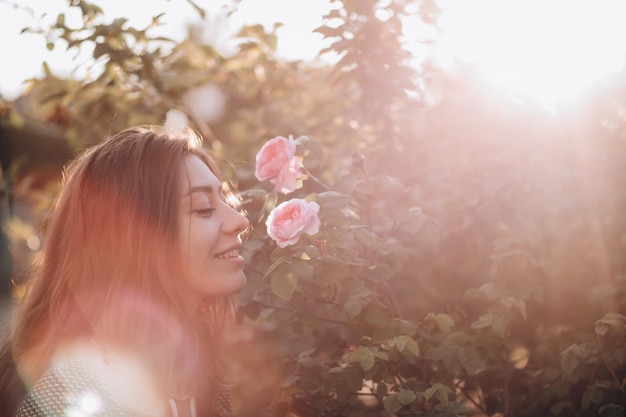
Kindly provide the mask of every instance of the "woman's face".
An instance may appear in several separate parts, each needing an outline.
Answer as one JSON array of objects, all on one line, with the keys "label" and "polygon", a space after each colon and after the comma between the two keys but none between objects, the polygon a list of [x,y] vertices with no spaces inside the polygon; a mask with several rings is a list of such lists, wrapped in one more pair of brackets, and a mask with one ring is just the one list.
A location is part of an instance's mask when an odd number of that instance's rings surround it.
[{"label": "woman's face", "polygon": [[186,270],[184,274],[191,288],[197,306],[205,296],[229,295],[240,291],[246,285],[246,278],[243,272],[243,259],[239,252],[242,245],[240,235],[248,226],[248,219],[228,204],[222,192],[220,181],[203,161],[194,155],[188,155],[183,159],[181,172],[182,194],[180,202],[180,250]]}]

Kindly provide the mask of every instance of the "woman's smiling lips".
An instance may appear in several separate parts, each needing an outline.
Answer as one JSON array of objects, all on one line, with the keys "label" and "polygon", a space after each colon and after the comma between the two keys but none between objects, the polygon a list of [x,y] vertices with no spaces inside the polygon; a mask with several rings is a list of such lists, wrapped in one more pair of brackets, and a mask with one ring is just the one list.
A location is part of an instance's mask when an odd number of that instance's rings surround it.
[{"label": "woman's smiling lips", "polygon": [[239,252],[240,252],[241,245],[237,245],[231,248],[219,253],[218,254],[214,256],[219,259],[242,259]]}]

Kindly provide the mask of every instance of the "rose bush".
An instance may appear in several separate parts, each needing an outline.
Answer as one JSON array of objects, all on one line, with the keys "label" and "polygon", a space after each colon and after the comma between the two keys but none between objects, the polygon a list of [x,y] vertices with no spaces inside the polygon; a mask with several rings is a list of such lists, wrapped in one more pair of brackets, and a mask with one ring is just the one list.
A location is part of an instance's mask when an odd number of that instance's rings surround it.
[{"label": "rose bush", "polygon": [[271,211],[266,222],[268,236],[270,236],[276,243],[281,248],[297,243],[302,234],[314,235],[319,232],[320,222],[318,215],[320,206],[314,201],[308,202],[302,199],[294,198],[280,204]]},{"label": "rose bush", "polygon": [[298,188],[298,180],[302,178],[301,166],[301,158],[296,155],[296,143],[292,137],[286,138],[278,136],[265,143],[256,156],[256,164],[255,175],[258,180],[263,181],[268,180],[275,185],[276,191],[286,194],[292,192]]},{"label": "rose bush", "polygon": [[[574,285],[549,279],[557,274],[552,268],[560,259],[538,242],[528,243],[528,250],[510,250],[521,243],[508,238],[508,228],[484,229],[496,207],[510,213],[509,205],[527,210],[526,222],[546,204],[542,199],[533,199],[533,187],[571,186],[552,177],[534,177],[531,170],[518,182],[511,182],[507,199],[500,198],[490,182],[500,174],[494,167],[480,184],[469,183],[484,204],[460,228],[436,200],[424,197],[440,186],[427,171],[419,177],[421,188],[412,188],[395,177],[368,172],[371,158],[346,155],[338,169],[310,159],[312,143],[304,142],[302,152],[308,179],[297,197],[281,203],[278,195],[255,187],[242,191],[246,200],[260,199],[258,218],[266,216],[267,236],[257,229],[248,242],[249,257],[261,280],[239,311],[271,328],[272,339],[281,341],[276,350],[288,345],[287,369],[280,397],[273,401],[274,416],[425,417],[571,415],[572,410],[580,409],[580,417],[623,417],[626,367],[624,296],[626,282],[622,276],[607,284],[605,296],[591,295],[589,304],[575,312],[575,321],[554,314],[561,286],[575,295]],[[554,204],[550,219],[562,222],[576,205]],[[491,239],[495,247],[487,251],[476,249],[474,234]],[[560,322],[569,322],[569,329],[579,326],[576,334],[570,330],[554,332]],[[515,161],[536,168],[531,153]],[[488,260],[476,266],[467,261],[478,253]],[[462,252],[455,251],[460,235],[466,239]],[[314,241],[301,238],[311,225]],[[308,223],[305,207],[313,207],[312,223]],[[468,270],[477,275],[458,280]],[[537,260],[528,255],[534,251],[544,258]],[[458,176],[453,188],[465,181]],[[553,237],[563,245],[564,239],[557,234]],[[322,176],[311,167],[321,167]],[[330,179],[327,185],[316,178]],[[439,226],[444,218],[447,230]],[[445,274],[453,270],[452,280]]]}]

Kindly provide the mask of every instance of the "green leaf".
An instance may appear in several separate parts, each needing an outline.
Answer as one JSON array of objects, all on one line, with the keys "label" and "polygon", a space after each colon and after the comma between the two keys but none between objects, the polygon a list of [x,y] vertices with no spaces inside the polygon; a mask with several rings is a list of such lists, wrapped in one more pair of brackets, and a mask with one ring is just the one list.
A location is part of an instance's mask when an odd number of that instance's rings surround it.
[{"label": "green leaf", "polygon": [[[374,304],[369,304],[364,307],[365,310],[364,315],[364,319],[367,323],[375,325],[376,327],[385,326],[389,321],[390,316],[389,312],[382,307],[378,305]],[[387,336],[382,339],[386,339],[391,336]]]},{"label": "green leaf", "polygon": [[160,13],[152,17],[152,25],[156,25],[159,24],[160,19],[166,14],[164,13]]},{"label": "green leaf", "polygon": [[357,242],[361,243],[367,247],[372,249],[377,250],[384,246],[383,242],[379,236],[364,226],[356,226],[351,229]]},{"label": "green leaf", "polygon": [[398,401],[403,405],[408,405],[415,401],[417,398],[417,396],[415,392],[410,390],[403,389],[398,392],[397,397]]},{"label": "green leaf", "polygon": [[524,369],[528,363],[529,359],[530,353],[528,349],[522,346],[517,346],[519,347],[514,348],[509,355],[509,362],[512,363],[515,369]]},{"label": "green leaf", "polygon": [[313,277],[314,271],[314,267],[310,264],[305,261],[296,261],[291,264],[294,274],[300,279],[308,279]]},{"label": "green leaf", "polygon": [[265,216],[269,213],[277,206],[278,196],[276,192],[271,192],[266,194],[264,203],[263,208],[260,212],[257,221],[258,223],[262,223]]},{"label": "green leaf", "polygon": [[581,359],[585,359],[592,355],[596,354],[598,352],[598,348],[592,343],[581,343],[579,344],[574,344],[570,346],[572,353]]},{"label": "green leaf", "polygon": [[367,371],[373,367],[375,363],[375,357],[373,353],[371,351],[367,350],[362,355],[359,362],[361,366],[364,371]]},{"label": "green leaf", "polygon": [[372,291],[368,288],[362,285],[359,285],[351,290],[348,296],[348,298],[353,299],[358,299],[356,300],[364,299],[368,297],[372,294]]},{"label": "green leaf", "polygon": [[404,349],[406,345],[406,336],[398,336],[393,339],[393,344],[396,348],[399,351],[405,350]]},{"label": "green leaf", "polygon": [[560,364],[563,372],[566,377],[571,377],[580,363],[580,359],[575,355],[572,348],[572,347],[576,345],[572,345],[562,352]]},{"label": "green leaf", "polygon": [[507,308],[511,308],[514,306],[518,308],[525,322],[527,319],[526,305],[524,300],[514,297],[509,296],[505,298],[500,298],[500,303]]},{"label": "green leaf", "polygon": [[[604,317],[596,322],[596,329],[603,325],[612,329],[621,336],[624,336],[626,333],[626,316],[618,313],[607,313]],[[603,331],[602,327],[599,331]]]},{"label": "green leaf", "polygon": [[361,346],[355,350],[349,353],[344,357],[344,361],[348,363],[354,363],[358,362],[363,370],[367,371],[373,367],[375,363],[375,352],[373,352],[371,348]]},{"label": "green leaf", "polygon": [[323,219],[324,224],[329,227],[341,227],[345,225],[348,219],[344,210],[323,210],[320,215]]},{"label": "green leaf", "polygon": [[315,32],[320,33],[325,38],[334,37],[338,37],[342,35],[344,30],[343,26],[335,27],[324,26],[326,25],[319,27],[312,31]]},{"label": "green leaf", "polygon": [[434,383],[431,387],[427,389],[424,393],[426,400],[429,400],[434,397],[442,404],[448,404],[449,402],[448,397],[452,391],[450,388],[443,384],[439,383]]},{"label": "green leaf", "polygon": [[97,59],[102,56],[111,52],[111,49],[109,45],[105,43],[99,43],[94,47],[93,54],[93,59]]},{"label": "green leaf", "polygon": [[391,277],[395,275],[395,271],[387,264],[379,264],[375,266],[368,268],[368,278],[374,282],[383,282],[388,281]]},{"label": "green leaf", "polygon": [[271,51],[275,51],[276,50],[277,42],[277,36],[274,34],[268,34],[266,37],[266,42]]},{"label": "green leaf", "polygon": [[411,336],[405,335],[401,335],[393,338],[389,343],[390,348],[395,346],[398,352],[405,353],[410,357],[413,356],[416,360],[420,355],[420,351],[419,347],[417,343]]},{"label": "green leaf", "polygon": [[328,14],[324,15],[323,18],[324,19],[342,18],[340,11],[337,9],[331,9]]},{"label": "green leaf", "polygon": [[343,307],[346,312],[351,319],[359,315],[364,306],[368,302],[364,299],[368,297],[373,293],[370,289],[362,285],[359,285],[351,290],[346,301],[343,305]]},{"label": "green leaf", "polygon": [[284,257],[280,257],[273,262],[268,268],[265,272],[264,276],[263,276],[262,280],[264,280],[272,275],[276,269],[282,265],[284,263],[285,263],[287,258],[283,256]]},{"label": "green leaf", "polygon": [[383,383],[379,383],[377,386],[376,391],[376,396],[380,399],[384,399],[387,394],[388,390],[387,385]]},{"label": "green leaf", "polygon": [[260,200],[265,199],[268,194],[268,193],[265,189],[259,188],[248,188],[250,189],[242,190],[240,193],[241,197],[244,201],[249,199],[252,200]]},{"label": "green leaf", "polygon": [[303,259],[302,254],[306,254],[306,257],[307,255],[309,259],[316,259],[320,258],[321,254],[320,250],[316,247],[311,245],[304,245],[299,247],[302,253],[300,256],[301,259]]},{"label": "green leaf", "polygon": [[493,316],[491,327],[494,332],[495,333],[500,337],[504,339],[506,337],[507,333],[507,327],[506,329],[507,322],[504,318],[497,316]]},{"label": "green leaf", "polygon": [[387,361],[390,359],[389,354],[386,352],[380,351],[376,353],[375,356],[376,357],[384,360]]},{"label": "green leaf", "polygon": [[419,232],[426,219],[421,208],[419,207],[412,207],[406,211],[401,213],[396,220],[397,227],[402,229],[409,233],[414,234]]},{"label": "green leaf", "polygon": [[[435,410],[443,414],[443,416],[448,417],[465,416],[467,411],[465,404],[456,402],[451,402],[446,404],[440,404],[435,406]],[[498,415],[497,413],[494,415]]]},{"label": "green leaf", "polygon": [[297,276],[291,271],[284,273],[276,273],[281,271],[276,271],[271,277],[270,282],[270,286],[273,293],[278,296],[288,301],[290,300],[292,296],[297,285]]},{"label": "green leaf", "polygon": [[597,404],[601,404],[604,399],[604,393],[601,389],[596,386],[593,386],[586,389],[582,397],[581,404],[583,410],[587,410],[591,403]]},{"label": "green leaf", "polygon": [[393,394],[388,396],[383,400],[383,404],[385,409],[388,413],[393,415],[402,409],[403,405],[398,399],[396,394]]},{"label": "green leaf", "polygon": [[474,376],[481,372],[485,367],[481,360],[480,356],[476,350],[472,348],[465,348],[461,347],[458,351],[458,357],[460,362],[463,367],[467,372],[469,376]]},{"label": "green leaf", "polygon": [[[317,168],[322,166],[327,158],[326,153],[321,143],[315,140],[311,140],[305,136],[301,136],[295,139],[295,141],[298,146],[298,150],[302,150],[301,155],[308,171],[312,169]],[[327,191],[330,193],[341,195],[340,193],[333,191]],[[344,208],[340,204],[337,208]],[[331,205],[326,208],[332,208],[332,202]],[[319,203],[322,207],[325,204]]]},{"label": "green leaf", "polygon": [[470,327],[474,329],[480,329],[485,328],[491,326],[493,319],[493,313],[489,312],[488,313],[481,315],[478,320],[477,320],[473,323],[472,323]]},{"label": "green leaf", "polygon": [[[420,350],[418,345],[417,342],[413,339],[411,338],[407,341],[406,346],[406,351],[410,352],[415,358],[419,358],[420,354]],[[410,336],[405,336],[408,337]]]},{"label": "green leaf", "polygon": [[359,315],[362,309],[362,305],[360,300],[353,299],[349,299],[343,304],[343,308],[348,315],[348,317],[352,319],[353,318]]},{"label": "green leaf", "polygon": [[598,336],[603,336],[608,333],[609,328],[605,325],[600,323],[596,323],[594,328],[595,332]]},{"label": "green leaf", "polygon": [[323,254],[322,253],[320,260],[323,263],[327,263],[333,265],[338,265],[345,266],[345,261],[342,259],[331,255]]},{"label": "green leaf", "polygon": [[355,392],[360,390],[363,386],[362,371],[358,370],[354,370],[346,373],[346,383],[349,389]]},{"label": "green leaf", "polygon": [[246,240],[244,244],[244,248],[246,252],[253,253],[261,249],[265,244],[264,240],[249,238],[251,239]]},{"label": "green leaf", "polygon": [[436,314],[434,319],[436,324],[444,333],[448,333],[450,330],[454,325],[454,320],[449,315],[440,313],[441,314]]},{"label": "green leaf", "polygon": [[399,319],[393,319],[392,325],[394,328],[397,327],[397,332],[402,335],[414,336],[417,330],[417,326],[412,322],[407,320]]},{"label": "green leaf", "polygon": [[455,372],[460,369],[459,364],[459,353],[460,349],[458,346],[450,345],[441,345],[433,348],[428,354],[429,358],[433,360],[442,361],[446,369],[450,372]]},{"label": "green leaf", "polygon": [[420,234],[422,241],[429,243],[431,247],[437,246],[441,239],[442,234],[441,225],[435,220],[429,217],[427,217],[425,222],[422,225],[420,229]]},{"label": "green leaf", "polygon": [[624,411],[625,411],[624,407],[616,404],[608,404],[600,407],[598,411],[599,412],[601,417],[624,417]]}]

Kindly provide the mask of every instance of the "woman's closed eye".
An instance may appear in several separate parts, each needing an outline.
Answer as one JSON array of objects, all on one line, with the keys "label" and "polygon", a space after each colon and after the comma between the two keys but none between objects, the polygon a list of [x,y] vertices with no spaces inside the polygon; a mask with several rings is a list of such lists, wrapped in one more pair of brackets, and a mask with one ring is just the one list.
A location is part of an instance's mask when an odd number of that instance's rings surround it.
[{"label": "woman's closed eye", "polygon": [[193,210],[193,213],[195,213],[203,217],[208,217],[212,215],[212,213],[217,209],[210,207],[206,207],[208,208],[196,209],[198,210]]}]

